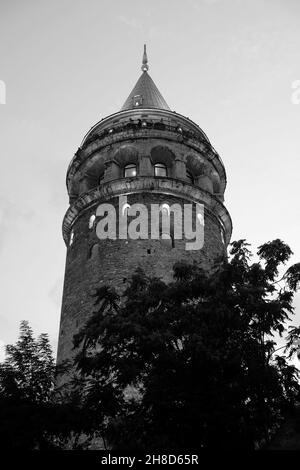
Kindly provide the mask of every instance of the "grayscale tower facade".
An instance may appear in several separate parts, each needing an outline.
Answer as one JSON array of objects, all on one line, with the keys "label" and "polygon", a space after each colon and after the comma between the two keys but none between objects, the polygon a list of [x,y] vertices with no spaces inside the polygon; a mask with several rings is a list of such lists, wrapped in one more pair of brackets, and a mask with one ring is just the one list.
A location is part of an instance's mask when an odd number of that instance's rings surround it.
[{"label": "grayscale tower facade", "polygon": [[[58,348],[58,363],[73,356],[72,337],[85,323],[93,308],[91,294],[99,285],[111,285],[121,292],[135,269],[140,266],[147,273],[169,281],[172,277],[172,267],[176,261],[183,260],[200,264],[205,270],[209,270],[217,257],[224,255],[231,236],[232,229],[230,216],[223,203],[226,184],[226,173],[221,159],[200,127],[186,117],[171,110],[149,75],[147,55],[144,48],[142,73],[120,111],[101,120],[86,134],[67,171],[67,187],[70,203],[63,221],[63,237],[67,247],[67,253]],[[173,238],[147,239],[99,239],[96,232],[97,218],[96,210],[100,203],[109,203],[115,206],[118,215],[119,196],[126,196],[128,204],[143,203],[150,210],[151,204],[188,204],[197,202],[204,205],[204,247],[200,250],[186,251],[186,239],[177,240]]]}]

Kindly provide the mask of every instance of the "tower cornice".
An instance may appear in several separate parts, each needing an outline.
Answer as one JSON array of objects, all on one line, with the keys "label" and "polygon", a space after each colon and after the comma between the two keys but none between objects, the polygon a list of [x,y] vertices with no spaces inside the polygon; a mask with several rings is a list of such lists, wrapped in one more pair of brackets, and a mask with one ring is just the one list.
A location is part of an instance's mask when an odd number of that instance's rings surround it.
[{"label": "tower cornice", "polygon": [[137,109],[130,109],[111,114],[97,122],[85,135],[81,143],[80,148],[84,147],[85,143],[93,134],[100,132],[107,128],[113,128],[118,123],[132,119],[142,119],[147,117],[160,118],[165,119],[170,122],[177,121],[187,127],[191,131],[193,131],[201,136],[206,141],[210,143],[209,139],[203,130],[197,124],[187,117],[176,112],[163,109],[143,108]]}]

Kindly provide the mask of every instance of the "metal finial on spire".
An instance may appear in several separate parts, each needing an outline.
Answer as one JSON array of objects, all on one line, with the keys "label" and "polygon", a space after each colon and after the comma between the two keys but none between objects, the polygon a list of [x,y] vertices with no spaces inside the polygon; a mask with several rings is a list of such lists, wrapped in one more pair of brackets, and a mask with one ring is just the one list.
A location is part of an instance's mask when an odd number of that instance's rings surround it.
[{"label": "metal finial on spire", "polygon": [[149,67],[148,65],[148,61],[146,49],[146,43],[144,46],[144,50],[142,64],[141,70],[144,72],[148,71]]}]

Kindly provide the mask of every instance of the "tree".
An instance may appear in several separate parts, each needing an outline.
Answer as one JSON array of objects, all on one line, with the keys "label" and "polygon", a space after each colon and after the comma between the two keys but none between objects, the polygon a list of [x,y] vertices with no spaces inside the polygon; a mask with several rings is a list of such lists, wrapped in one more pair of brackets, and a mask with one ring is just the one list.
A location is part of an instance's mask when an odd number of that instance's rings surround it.
[{"label": "tree", "polygon": [[27,321],[22,321],[20,327],[20,335],[16,345],[10,345],[6,346],[6,357],[4,363],[0,365],[0,394],[8,398],[16,398],[32,402],[39,403],[49,401],[50,396],[54,388],[55,372],[55,365],[47,334],[41,334],[35,341],[32,330]]},{"label": "tree", "polygon": [[49,340],[47,334],[41,334],[36,340],[27,321],[21,321],[19,338],[15,345],[6,346],[6,359],[0,366],[0,440],[2,448],[13,450],[49,450],[64,448],[73,436],[73,441],[78,442],[78,437],[82,434],[84,427],[88,422],[78,404],[70,400],[65,403],[58,399],[57,392],[55,387],[56,373],[60,372],[55,365]]},{"label": "tree", "polygon": [[[142,270],[137,269],[121,299],[113,289],[101,287],[95,291],[95,309],[85,326],[74,338],[74,347],[78,349],[76,365],[82,381],[81,400],[91,418],[91,429],[102,435],[112,448],[159,449],[167,450],[211,448],[254,448],[269,440],[270,434],[299,396],[298,370],[288,362],[288,356],[276,354],[274,334],[282,335],[293,311],[292,300],[300,280],[300,264],[292,265],[279,280],[278,272],[289,259],[292,253],[289,247],[279,239],[265,244],[258,248],[258,262],[250,263],[251,253],[245,239],[231,244],[230,260],[220,259],[209,274],[194,264],[176,263],[174,267],[174,281],[168,285],[159,279],[146,276]],[[294,354],[290,340],[287,345],[287,354]],[[299,329],[289,334],[298,335]]]}]

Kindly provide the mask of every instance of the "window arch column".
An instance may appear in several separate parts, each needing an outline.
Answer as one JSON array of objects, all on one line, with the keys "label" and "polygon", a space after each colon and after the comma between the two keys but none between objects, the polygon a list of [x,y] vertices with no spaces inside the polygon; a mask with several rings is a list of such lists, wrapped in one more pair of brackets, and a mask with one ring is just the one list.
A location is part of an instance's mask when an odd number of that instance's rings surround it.
[{"label": "window arch column", "polygon": [[182,179],[186,179],[186,167],[185,163],[182,159],[177,157],[176,159],[175,157],[175,178]]},{"label": "window arch column", "polygon": [[142,155],[140,156],[139,165],[139,174],[142,176],[152,176],[153,174],[152,164],[149,155]]},{"label": "window arch column", "polygon": [[116,179],[120,177],[120,168],[118,164],[115,160],[109,160],[105,162],[105,170],[104,174],[103,181],[104,182],[110,181]]},{"label": "window arch column", "polygon": [[202,176],[198,176],[197,179],[196,184],[201,188],[212,193],[213,193],[213,184],[210,178],[206,175],[200,175]]}]

